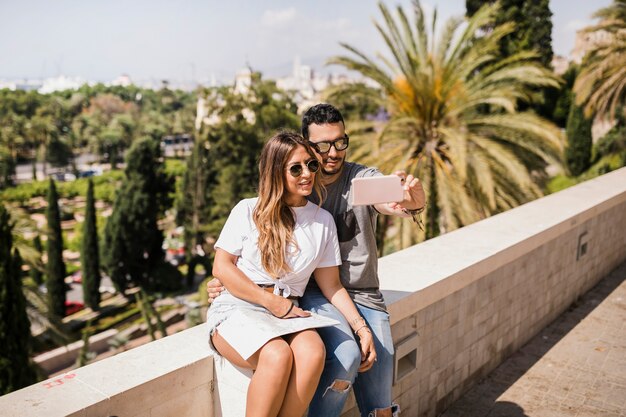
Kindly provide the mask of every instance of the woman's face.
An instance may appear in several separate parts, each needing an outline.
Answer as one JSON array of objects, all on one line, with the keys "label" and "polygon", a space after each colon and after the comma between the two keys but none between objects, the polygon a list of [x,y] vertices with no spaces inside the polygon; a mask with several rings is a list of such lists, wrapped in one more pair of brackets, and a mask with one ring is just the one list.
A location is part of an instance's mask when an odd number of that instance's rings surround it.
[{"label": "woman's face", "polygon": [[[288,205],[293,206],[300,206],[306,203],[305,197],[311,194],[313,187],[315,177],[315,173],[311,172],[307,164],[311,161],[318,161],[308,153],[303,146],[297,146],[291,153],[287,161],[284,172],[285,188],[285,200]],[[293,174],[295,172],[300,171],[300,176],[294,176]]]}]

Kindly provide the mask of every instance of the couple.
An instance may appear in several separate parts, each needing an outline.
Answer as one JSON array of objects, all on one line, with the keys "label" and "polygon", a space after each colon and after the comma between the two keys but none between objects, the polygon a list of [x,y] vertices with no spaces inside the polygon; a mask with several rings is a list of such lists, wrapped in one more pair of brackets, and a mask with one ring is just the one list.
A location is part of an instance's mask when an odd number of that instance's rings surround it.
[{"label": "couple", "polygon": [[[410,217],[425,205],[425,197],[420,182],[410,175],[405,178],[405,200],[398,204],[378,204],[374,206],[350,206],[350,187],[352,178],[382,175],[378,170],[345,161],[349,141],[340,111],[328,104],[318,104],[303,114],[302,136],[287,132],[278,133],[265,144],[259,163],[260,177],[258,198],[242,200],[232,211],[217,242],[213,273],[216,278],[209,283],[209,295],[214,300],[208,315],[211,347],[235,365],[256,370],[248,388],[246,416],[301,416],[309,405],[309,416],[339,417],[352,385],[362,416],[391,416],[397,405],[392,404],[393,344],[388,316],[378,282],[375,226],[377,213]],[[338,325],[305,330],[271,339],[251,356],[244,358],[220,336],[220,327],[236,309],[252,314],[268,314],[284,319],[310,316],[309,311],[339,321]]]}]

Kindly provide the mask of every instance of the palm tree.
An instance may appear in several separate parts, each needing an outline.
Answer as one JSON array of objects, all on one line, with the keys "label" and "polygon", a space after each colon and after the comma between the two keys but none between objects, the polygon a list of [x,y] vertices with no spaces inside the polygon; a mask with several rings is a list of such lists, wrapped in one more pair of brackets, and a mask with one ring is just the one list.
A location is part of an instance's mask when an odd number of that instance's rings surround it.
[{"label": "palm tree", "polygon": [[49,147],[53,139],[53,136],[58,133],[54,120],[51,116],[37,114],[31,118],[29,127],[30,133],[34,136],[33,141],[36,144],[37,148],[35,152],[36,157],[34,158],[41,160],[43,164],[43,174],[45,179],[47,172],[47,156]]},{"label": "palm tree", "polygon": [[588,118],[594,114],[613,121],[617,111],[623,110],[623,106],[626,100],[626,0],[614,0],[613,4],[596,12],[593,16],[601,19],[600,23],[587,29],[587,33],[596,33],[598,37],[596,48],[584,58],[581,71],[575,82],[574,89],[577,105],[585,104],[585,113]]},{"label": "palm tree", "polygon": [[[515,29],[512,23],[501,25],[488,32],[480,30],[494,20],[499,5],[487,5],[466,21],[461,18],[449,19],[439,38],[435,37],[436,11],[433,16],[431,29],[427,29],[420,1],[413,1],[413,22],[399,5],[395,19],[384,4],[378,3],[385,25],[375,24],[386,44],[390,58],[379,54],[380,65],[360,51],[346,44],[341,45],[357,57],[334,57],[329,61],[357,71],[379,84],[384,96],[384,104],[390,120],[376,133],[374,138],[355,150],[353,157],[362,157],[363,162],[376,164],[383,171],[390,172],[396,169],[404,169],[420,178],[429,196],[426,212],[426,238],[451,230],[533,199],[543,194],[532,178],[529,167],[538,161],[560,165],[563,143],[562,134],[556,126],[530,112],[518,112],[516,104],[529,100],[535,87],[558,86],[558,78],[537,63],[535,53],[526,51],[498,60],[499,39]],[[406,247],[424,237],[411,232],[414,228],[402,227],[398,234],[402,241],[395,246]],[[343,92],[352,94],[351,87],[347,86]]]}]

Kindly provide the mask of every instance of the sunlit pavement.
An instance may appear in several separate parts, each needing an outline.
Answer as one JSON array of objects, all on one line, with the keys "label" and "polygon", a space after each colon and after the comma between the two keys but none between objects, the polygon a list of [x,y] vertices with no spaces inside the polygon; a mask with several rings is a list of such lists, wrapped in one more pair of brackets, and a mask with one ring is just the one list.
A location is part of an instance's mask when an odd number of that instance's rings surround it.
[{"label": "sunlit pavement", "polygon": [[503,363],[482,382],[466,393],[445,412],[441,417],[519,417],[596,416],[609,417],[626,416],[626,263],[624,263],[581,298],[579,302]]}]

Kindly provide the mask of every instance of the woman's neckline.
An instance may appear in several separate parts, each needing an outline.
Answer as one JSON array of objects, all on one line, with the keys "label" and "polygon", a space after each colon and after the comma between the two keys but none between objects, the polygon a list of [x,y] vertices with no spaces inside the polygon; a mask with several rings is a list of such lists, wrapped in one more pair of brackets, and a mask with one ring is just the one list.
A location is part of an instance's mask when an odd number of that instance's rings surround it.
[{"label": "woman's neckline", "polygon": [[303,205],[294,206],[290,205],[289,207],[293,209],[301,209],[305,207],[309,204],[309,201],[305,199],[305,201]]}]

